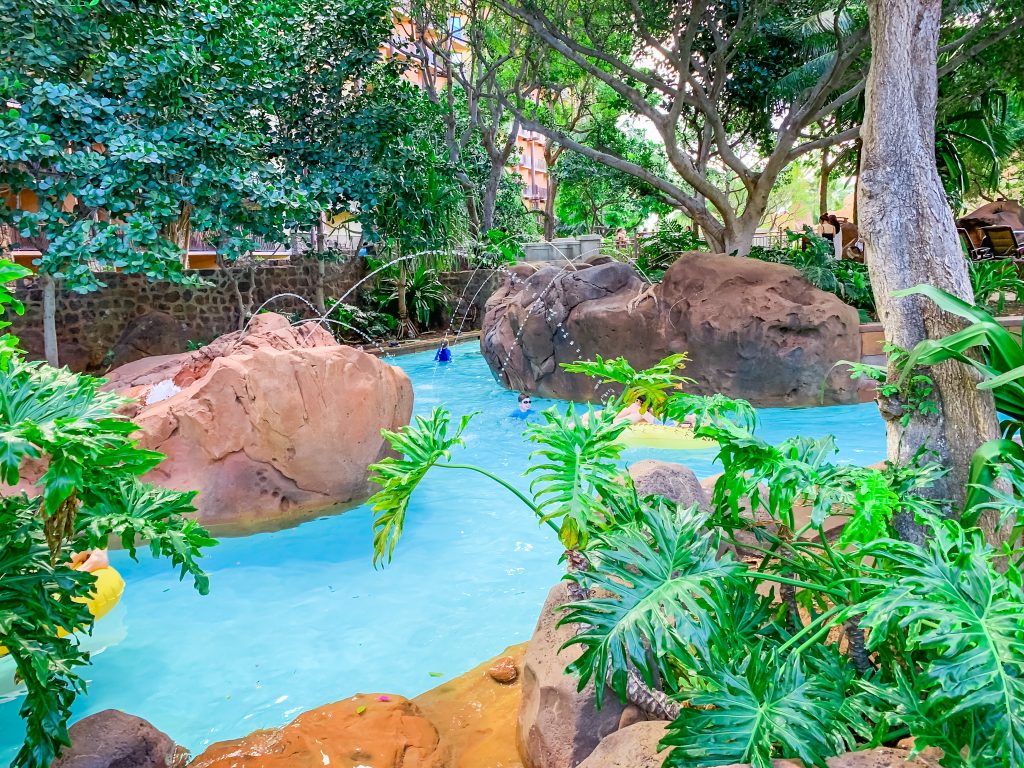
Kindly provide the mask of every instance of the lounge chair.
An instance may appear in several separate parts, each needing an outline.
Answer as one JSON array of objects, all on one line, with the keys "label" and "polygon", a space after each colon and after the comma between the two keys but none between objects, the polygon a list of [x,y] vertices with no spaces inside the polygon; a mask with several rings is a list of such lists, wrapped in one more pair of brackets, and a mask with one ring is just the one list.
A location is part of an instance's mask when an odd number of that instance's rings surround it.
[{"label": "lounge chair", "polygon": [[990,250],[994,258],[1004,258],[1016,261],[1024,260],[1024,247],[1018,243],[1012,227],[1004,225],[982,227],[984,233],[983,246]]},{"label": "lounge chair", "polygon": [[958,232],[966,251],[967,258],[972,261],[979,261],[993,259],[992,251],[984,246],[976,246],[972,240],[968,231],[964,228],[958,228]]}]

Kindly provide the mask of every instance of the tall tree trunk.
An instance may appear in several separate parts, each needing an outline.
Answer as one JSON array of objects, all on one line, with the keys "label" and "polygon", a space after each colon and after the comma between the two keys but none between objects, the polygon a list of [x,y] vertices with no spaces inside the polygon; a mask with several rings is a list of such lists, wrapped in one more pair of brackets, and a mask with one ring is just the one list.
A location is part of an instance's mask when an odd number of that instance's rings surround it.
[{"label": "tall tree trunk", "polygon": [[[925,338],[939,338],[963,325],[920,296],[893,298],[893,292],[927,282],[971,302],[972,290],[953,221],[936,168],[934,142],[937,90],[937,53],[941,0],[868,0],[872,56],[866,87],[866,108],[861,135],[863,141],[860,200],[860,230],[866,246],[866,259],[887,341],[907,350]],[[951,471],[927,491],[933,498],[953,500],[954,512],[962,507],[971,455],[981,442],[996,437],[996,417],[991,393],[978,391],[973,370],[957,362],[948,362],[931,370],[939,412],[929,416],[913,415],[905,427],[901,422],[904,404],[901,398],[879,403],[886,421],[889,460],[905,464],[921,447],[936,453],[938,462]],[[909,514],[895,521],[902,538],[920,542],[924,533]]]},{"label": "tall tree trunk", "polygon": [[406,266],[404,262],[399,263],[399,271],[396,280],[396,289],[398,309],[398,334],[399,338],[416,338],[416,329],[409,315],[408,311],[406,291]]},{"label": "tall tree trunk", "polygon": [[555,232],[555,201],[559,182],[556,176],[550,172],[550,167],[549,170],[547,192],[544,204],[543,214],[544,218],[543,231],[543,238],[548,241],[554,240]]},{"label": "tall tree trunk", "polygon": [[322,313],[326,313],[325,293],[325,289],[324,285],[325,281],[326,267],[325,260],[323,255],[326,248],[325,214],[321,213],[317,223],[317,241],[316,245],[317,257],[317,280],[315,292],[314,302],[318,310]]},{"label": "tall tree trunk", "polygon": [[498,191],[502,176],[505,171],[503,163],[499,164],[496,158],[492,158],[489,174],[483,193],[481,207],[481,236],[486,237],[488,232],[493,229]]},{"label": "tall tree trunk", "polygon": [[56,310],[56,282],[49,274],[41,273],[40,277],[43,293],[43,329],[44,355],[48,364],[53,367],[59,367],[58,343],[57,339],[55,318]]},{"label": "tall tree trunk", "polygon": [[857,138],[855,148],[855,164],[856,172],[854,177],[853,196],[853,223],[859,227],[859,198],[861,179],[861,172],[860,172],[862,156],[862,139]]},{"label": "tall tree trunk", "polygon": [[821,151],[821,156],[818,197],[819,209],[819,214],[824,215],[828,213],[828,190],[830,178],[831,166],[829,160],[829,153],[827,147]]}]

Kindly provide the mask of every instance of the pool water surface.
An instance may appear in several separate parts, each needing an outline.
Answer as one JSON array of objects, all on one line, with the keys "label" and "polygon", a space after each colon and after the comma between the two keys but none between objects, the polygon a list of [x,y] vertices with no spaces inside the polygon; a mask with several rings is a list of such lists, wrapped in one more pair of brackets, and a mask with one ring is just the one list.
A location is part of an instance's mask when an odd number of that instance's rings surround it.
[{"label": "pool water surface", "polygon": [[[203,562],[211,575],[211,594],[203,598],[178,580],[168,563],[146,559],[136,565],[122,552],[111,552],[111,559],[128,584],[119,606],[96,625],[95,635],[84,642],[94,650],[93,665],[85,670],[90,692],[75,704],[75,719],[112,707],[143,717],[196,754],[213,741],[243,736],[254,729],[281,725],[305,710],[360,692],[391,692],[411,697],[467,670],[505,648],[528,639],[549,587],[562,575],[557,560],[562,551],[550,529],[537,523],[512,495],[473,473],[436,469],[413,497],[393,565],[375,571],[371,563],[371,512],[366,506],[281,531],[222,540]],[[454,346],[454,362],[440,367],[429,352],[392,359],[413,379],[416,413],[424,414],[442,403],[456,414],[480,411],[466,432],[466,449],[455,452],[455,459],[477,464],[526,486],[521,475],[532,447],[522,439],[522,422],[509,418],[517,398],[496,384],[475,343]],[[875,405],[869,404],[840,407],[760,410],[759,434],[774,443],[792,435],[837,436],[841,460],[867,464],[885,457],[884,427]],[[18,712],[23,692],[13,684],[13,664],[0,660],[0,765],[11,762],[24,734]],[[717,473],[713,450],[669,452],[635,448],[624,455],[629,462],[648,457],[685,462],[701,477]],[[536,400],[535,410],[557,404]]]}]

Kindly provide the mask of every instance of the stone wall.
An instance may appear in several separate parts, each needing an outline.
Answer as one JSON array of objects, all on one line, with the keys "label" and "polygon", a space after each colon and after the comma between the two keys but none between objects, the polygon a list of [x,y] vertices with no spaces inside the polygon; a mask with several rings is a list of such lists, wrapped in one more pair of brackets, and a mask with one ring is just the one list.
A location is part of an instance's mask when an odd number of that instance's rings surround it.
[{"label": "stone wall", "polygon": [[453,306],[452,313],[444,317],[443,322],[444,327],[455,332],[480,329],[487,301],[503,283],[507,269],[475,269],[441,274],[441,282],[447,287],[453,298]]},{"label": "stone wall", "polygon": [[[246,300],[251,298],[253,310],[278,294],[295,294],[313,302],[319,277],[317,264],[312,261],[261,265],[251,271],[202,270],[194,272],[206,285],[189,287],[166,282],[149,282],[144,276],[105,272],[101,277],[107,287],[87,295],[58,291],[56,312],[60,362],[74,370],[95,372],[105,370],[113,362],[121,363],[149,354],[168,354],[185,350],[189,341],[206,343],[221,335],[238,329],[240,310],[233,277]],[[24,316],[9,316],[14,332],[32,357],[42,357],[42,290],[25,280],[15,292],[26,308]],[[325,296],[339,297],[365,274],[362,260],[326,265]],[[285,314],[300,312],[310,315],[310,309],[301,299],[286,295],[271,302],[266,308]],[[148,338],[140,342],[131,342],[140,333]],[[136,355],[123,348],[127,345],[137,347]]]}]

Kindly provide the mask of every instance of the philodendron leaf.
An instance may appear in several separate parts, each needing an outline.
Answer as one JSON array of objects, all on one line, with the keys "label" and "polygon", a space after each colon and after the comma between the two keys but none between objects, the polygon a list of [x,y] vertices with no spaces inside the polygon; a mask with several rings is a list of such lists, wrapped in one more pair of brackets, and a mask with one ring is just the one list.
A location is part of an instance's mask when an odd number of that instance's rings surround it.
[{"label": "philodendron leaf", "polygon": [[677,512],[672,505],[658,504],[646,508],[642,526],[617,528],[598,535],[599,570],[587,574],[587,584],[598,589],[600,596],[566,605],[561,624],[579,624],[584,627],[565,646],[580,645],[582,653],[566,670],[580,677],[579,690],[595,678],[597,705],[601,705],[605,679],[615,692],[625,701],[629,667],[635,666],[650,686],[657,678],[672,674],[668,660],[704,637],[707,628],[713,626],[714,605],[721,599],[724,581],[743,566],[727,558],[717,560],[711,534],[702,530],[708,517],[696,507]]},{"label": "philodendron leaf", "polygon": [[390,562],[395,547],[402,534],[404,520],[412,494],[429,469],[440,460],[448,458],[453,447],[464,444],[461,436],[474,414],[462,416],[458,427],[453,434],[449,434],[450,412],[439,406],[427,417],[418,416],[413,423],[396,431],[382,430],[382,434],[395,450],[401,454],[401,458],[388,457],[370,467],[372,480],[384,487],[367,501],[374,512],[374,564]]}]

